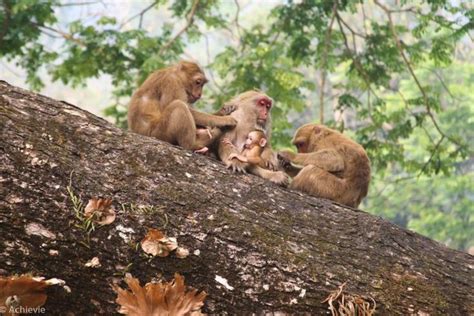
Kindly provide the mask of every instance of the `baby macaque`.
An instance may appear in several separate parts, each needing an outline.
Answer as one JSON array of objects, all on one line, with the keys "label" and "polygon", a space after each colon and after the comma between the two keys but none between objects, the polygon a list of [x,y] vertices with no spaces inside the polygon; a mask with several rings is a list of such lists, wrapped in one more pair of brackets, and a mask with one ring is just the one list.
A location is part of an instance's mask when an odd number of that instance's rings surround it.
[{"label": "baby macaque", "polygon": [[[258,165],[263,168],[265,168],[263,160],[261,157],[262,152],[267,144],[267,139],[264,132],[261,130],[255,130],[250,132],[247,136],[245,143],[242,149],[240,154],[235,153],[231,153],[228,158],[231,159],[236,159],[242,162],[251,164],[252,165]],[[222,141],[233,146],[229,139],[226,139]]]}]

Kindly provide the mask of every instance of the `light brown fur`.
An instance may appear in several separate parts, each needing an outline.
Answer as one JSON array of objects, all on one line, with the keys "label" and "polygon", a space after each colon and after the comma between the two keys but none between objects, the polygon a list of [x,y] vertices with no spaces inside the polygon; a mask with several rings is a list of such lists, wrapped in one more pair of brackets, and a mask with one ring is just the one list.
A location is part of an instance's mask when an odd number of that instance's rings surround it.
[{"label": "light brown fur", "polygon": [[224,132],[220,139],[228,139],[230,143],[223,141],[217,142],[217,152],[218,156],[227,166],[235,171],[242,172],[247,171],[278,184],[287,185],[289,178],[284,172],[265,169],[257,165],[253,165],[247,162],[242,162],[236,159],[231,159],[231,154],[240,154],[238,149],[243,147],[249,133],[255,130],[261,130],[265,131],[268,142],[261,154],[262,163],[270,168],[276,167],[278,163],[269,143],[271,138],[271,121],[270,108],[265,108],[259,103],[264,100],[269,102],[271,107],[272,99],[265,94],[259,91],[247,91],[235,97],[225,104],[223,109],[218,112],[223,113],[229,113],[237,122],[236,128]]},{"label": "light brown fur", "polygon": [[252,165],[256,165],[265,168],[264,162],[261,155],[267,144],[267,140],[264,132],[260,130],[256,130],[249,133],[247,137],[246,142],[243,149],[242,149],[240,154],[236,154],[234,153],[229,156],[229,159],[236,159],[242,162],[247,162]]},{"label": "light brown fur", "polygon": [[161,140],[192,150],[202,150],[211,140],[196,133],[196,126],[217,127],[235,126],[236,120],[228,116],[218,116],[204,113],[193,109],[190,105],[201,97],[203,87],[207,80],[204,74],[196,63],[183,61],[175,65],[159,70],[151,74],[134,94],[131,100],[128,115],[128,126],[132,131],[143,135],[155,137]]},{"label": "light brown fur", "polygon": [[[321,125],[307,124],[298,129],[293,139],[293,143],[299,148],[297,154],[286,151],[279,153],[279,157],[283,165],[293,170],[287,173],[294,177],[290,187],[318,197],[326,198],[356,208],[367,194],[370,180],[370,162],[363,147],[339,132]],[[300,165],[302,169],[298,170],[291,168],[290,163]]]}]

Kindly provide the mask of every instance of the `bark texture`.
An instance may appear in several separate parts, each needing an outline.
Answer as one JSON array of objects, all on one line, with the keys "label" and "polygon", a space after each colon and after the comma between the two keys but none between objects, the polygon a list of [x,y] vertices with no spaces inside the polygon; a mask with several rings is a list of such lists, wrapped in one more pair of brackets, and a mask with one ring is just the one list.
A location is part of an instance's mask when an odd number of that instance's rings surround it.
[{"label": "bark texture", "polygon": [[[204,311],[210,314],[240,314],[282,312],[293,314],[328,314],[328,304],[321,302],[342,283],[347,282],[346,292],[374,297],[379,315],[398,314],[463,315],[474,314],[474,258],[468,254],[450,249],[436,242],[359,210],[349,208],[282,188],[251,175],[232,174],[220,162],[189,152],[154,139],[126,132],[75,106],[20,89],[0,80],[0,276],[26,273],[65,280],[72,293],[50,287],[45,308],[50,315],[89,315],[102,313],[113,314],[118,310],[111,284],[121,281],[124,273],[129,272],[143,283],[161,275],[169,280],[176,271],[185,276],[186,284],[208,293]],[[68,185],[84,204],[93,197],[111,198],[118,213],[115,222],[88,233],[81,227],[67,189]],[[189,249],[191,254],[183,260],[175,256],[148,258],[138,246],[148,228],[159,228],[171,236],[177,236],[179,244]],[[85,263],[93,257],[99,257],[101,266],[96,268],[85,267]],[[216,276],[226,279],[229,286],[216,281]]]}]

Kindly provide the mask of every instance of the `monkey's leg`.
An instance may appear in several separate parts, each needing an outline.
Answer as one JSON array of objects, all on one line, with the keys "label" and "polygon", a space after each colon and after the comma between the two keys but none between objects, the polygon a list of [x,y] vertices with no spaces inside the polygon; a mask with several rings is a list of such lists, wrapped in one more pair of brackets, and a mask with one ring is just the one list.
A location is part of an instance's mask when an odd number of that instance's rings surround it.
[{"label": "monkey's leg", "polygon": [[196,146],[204,147],[212,145],[213,143],[221,137],[223,133],[221,129],[219,128],[214,128],[210,129],[207,129],[203,132],[201,128],[197,130],[196,141],[197,145]]},{"label": "monkey's leg", "polygon": [[273,171],[262,168],[257,165],[251,165],[249,168],[249,172],[253,174],[268,180],[275,183],[283,186],[287,186],[290,180],[288,176],[284,172],[280,171]]},{"label": "monkey's leg", "polygon": [[176,99],[175,101],[171,102],[161,114],[160,121],[152,131],[152,135],[158,138],[171,143],[176,144],[188,150],[201,150],[204,146],[199,147],[199,146],[196,142],[196,125],[187,104]]},{"label": "monkey's leg", "polygon": [[354,206],[353,196],[344,179],[339,178],[323,169],[312,165],[308,165],[303,168],[293,180],[290,186],[290,188],[302,191],[311,195],[332,200],[336,202],[350,206]]},{"label": "monkey's leg", "polygon": [[269,145],[267,145],[264,149],[260,156],[262,160],[261,164],[266,168],[274,171],[278,169],[278,163],[277,154],[273,151]]}]

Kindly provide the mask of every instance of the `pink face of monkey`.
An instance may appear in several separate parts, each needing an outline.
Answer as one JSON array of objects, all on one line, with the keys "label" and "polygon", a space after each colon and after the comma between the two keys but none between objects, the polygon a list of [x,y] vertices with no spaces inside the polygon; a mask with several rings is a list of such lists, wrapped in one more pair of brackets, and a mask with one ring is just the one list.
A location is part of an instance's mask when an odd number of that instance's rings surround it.
[{"label": "pink face of monkey", "polygon": [[265,147],[267,143],[267,139],[262,131],[253,131],[248,134],[244,147],[246,149],[250,149],[256,146]]},{"label": "pink face of monkey", "polygon": [[266,122],[268,118],[272,105],[272,100],[266,97],[261,97],[257,102],[257,107],[258,111],[257,120],[260,123],[264,125]]}]

